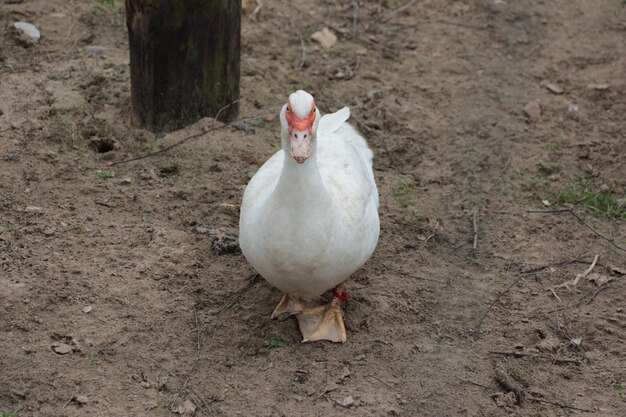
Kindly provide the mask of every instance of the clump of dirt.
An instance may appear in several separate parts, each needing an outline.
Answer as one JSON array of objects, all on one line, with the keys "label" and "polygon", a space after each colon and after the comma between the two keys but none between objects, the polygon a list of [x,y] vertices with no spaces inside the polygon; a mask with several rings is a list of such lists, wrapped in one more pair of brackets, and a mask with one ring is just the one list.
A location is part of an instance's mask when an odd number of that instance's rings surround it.
[{"label": "clump of dirt", "polygon": [[[624,249],[626,245],[624,176],[626,94],[623,62],[626,9],[619,1],[515,1],[465,0],[357,2],[248,2],[243,17],[241,115],[257,117],[217,130],[211,117],[167,136],[132,127],[127,39],[122,1],[73,2],[31,0],[0,3],[0,167],[0,370],[0,413],[24,415],[165,415],[181,410],[194,415],[382,415],[386,416],[525,415],[560,416],[584,410],[595,415],[623,415],[626,382]],[[280,147],[278,110],[292,90],[310,90],[323,113],[351,106],[352,123],[364,134],[375,153],[375,174],[381,197],[381,239],[373,258],[348,281],[344,317],[348,335],[347,344],[301,344],[296,322],[268,319],[281,294],[251,272],[236,243],[239,207],[244,187],[260,165]],[[496,382],[495,371],[504,367],[528,395],[523,402]],[[11,29],[15,21],[32,22],[42,33],[40,41],[27,43]],[[206,134],[157,155],[114,166],[110,163],[154,152],[201,131]],[[310,36],[327,27],[338,39],[326,49]]]}]

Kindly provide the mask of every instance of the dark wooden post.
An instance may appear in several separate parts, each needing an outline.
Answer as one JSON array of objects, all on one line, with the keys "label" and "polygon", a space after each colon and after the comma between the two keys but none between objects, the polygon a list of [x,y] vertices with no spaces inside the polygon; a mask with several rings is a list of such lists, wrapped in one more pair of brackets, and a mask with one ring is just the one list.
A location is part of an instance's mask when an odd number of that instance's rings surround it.
[{"label": "dark wooden post", "polygon": [[[241,0],[125,0],[130,49],[132,107],[134,124],[156,131],[171,131],[185,126],[203,117],[217,115],[218,111],[239,98],[240,58],[240,32]],[[220,119],[224,121],[231,120],[237,115],[238,106],[234,104],[220,113]]]}]

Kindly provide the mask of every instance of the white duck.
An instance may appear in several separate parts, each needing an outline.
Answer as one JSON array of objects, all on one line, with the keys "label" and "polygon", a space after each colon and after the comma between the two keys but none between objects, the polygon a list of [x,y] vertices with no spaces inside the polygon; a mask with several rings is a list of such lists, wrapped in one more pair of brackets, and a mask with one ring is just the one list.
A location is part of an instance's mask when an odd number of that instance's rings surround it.
[{"label": "white duck", "polygon": [[[373,153],[368,147],[364,138],[346,121],[351,114],[347,106],[335,113],[321,117],[310,93],[300,90],[290,95],[280,114],[282,148],[262,166],[250,181],[244,193],[240,221],[240,243],[243,254],[256,271],[285,294],[271,316],[275,318],[282,314],[296,314],[304,342],[322,340],[345,343],[346,336],[339,303],[347,298],[343,292],[343,282],[367,261],[375,249],[379,237],[378,194],[372,170]],[[305,309],[303,301],[317,297],[332,288],[333,296],[328,305]]]}]

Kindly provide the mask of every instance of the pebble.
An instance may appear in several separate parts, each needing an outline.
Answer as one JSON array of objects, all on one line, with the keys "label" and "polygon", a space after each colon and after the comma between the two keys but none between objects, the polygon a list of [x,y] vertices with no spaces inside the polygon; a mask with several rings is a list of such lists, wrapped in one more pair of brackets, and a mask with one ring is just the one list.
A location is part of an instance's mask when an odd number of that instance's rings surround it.
[{"label": "pebble", "polygon": [[366,357],[366,355],[364,354],[360,354],[355,357],[355,361],[360,361],[365,359]]},{"label": "pebble", "polygon": [[39,29],[38,31],[37,27],[29,23],[23,22],[16,22],[15,24],[14,22],[14,27],[28,36],[37,43],[40,38],[41,36]]},{"label": "pebble", "polygon": [[337,40],[336,36],[328,27],[324,27],[323,29],[312,34],[311,38],[321,44],[322,48],[329,49],[336,44]]},{"label": "pebble", "polygon": [[88,397],[84,395],[79,395],[75,397],[75,401],[79,404],[83,405],[88,403]]},{"label": "pebble", "polygon": [[603,84],[591,84],[587,85],[587,89],[600,91],[604,91],[609,89],[610,88],[610,84],[606,83],[601,83]]},{"label": "pebble", "polygon": [[352,397],[350,396],[346,396],[348,397],[344,398],[341,404],[344,407],[348,408],[354,404],[354,401]]},{"label": "pebble", "polygon": [[384,95],[383,94],[382,90],[378,89],[370,89],[366,94],[368,98],[372,100],[380,98]]},{"label": "pebble", "polygon": [[211,230],[211,228],[209,227],[202,226],[198,226],[196,227],[195,228],[195,232],[199,234],[208,234]]},{"label": "pebble", "polygon": [[127,177],[126,177],[122,179],[121,182],[122,185],[130,185],[132,182],[131,178]]},{"label": "pebble", "polygon": [[141,386],[147,389],[151,387],[151,383],[147,381],[143,381],[140,383],[140,387]]},{"label": "pebble", "polygon": [[53,350],[58,354],[63,355],[71,353],[73,349],[70,345],[63,343],[58,343],[53,345]]},{"label": "pebble", "polygon": [[45,236],[49,237],[54,235],[55,234],[55,230],[53,228],[49,227],[47,228],[45,228],[43,232]]},{"label": "pebble", "polygon": [[553,83],[546,82],[542,84],[544,85],[544,87],[549,91],[557,95],[559,95],[563,93],[564,91],[562,87],[558,85]]},{"label": "pebble", "polygon": [[25,209],[26,212],[32,212],[30,213],[41,212],[42,210],[42,208],[37,206],[27,206]]},{"label": "pebble", "polygon": [[107,53],[108,52],[108,48],[98,45],[89,45],[84,48],[85,51],[90,54],[95,55],[103,55]]},{"label": "pebble", "polygon": [[89,305],[87,306],[86,306],[82,309],[83,313],[87,314],[90,313],[93,309],[94,308],[90,305]]},{"label": "pebble", "polygon": [[531,121],[537,121],[541,115],[541,106],[539,102],[535,100],[528,102],[523,108],[523,112],[527,118]]},{"label": "pebble", "polygon": [[242,131],[246,133],[253,134],[255,133],[255,129],[250,126],[249,124],[244,121],[239,121],[232,124],[237,129]]}]

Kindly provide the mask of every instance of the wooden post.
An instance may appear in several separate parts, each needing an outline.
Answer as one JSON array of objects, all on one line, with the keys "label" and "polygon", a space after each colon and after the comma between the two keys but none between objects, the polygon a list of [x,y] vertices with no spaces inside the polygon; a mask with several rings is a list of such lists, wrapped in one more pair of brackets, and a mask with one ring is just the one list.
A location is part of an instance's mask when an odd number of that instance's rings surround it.
[{"label": "wooden post", "polygon": [[[156,131],[169,131],[178,129],[207,116],[216,116],[219,110],[239,99],[240,57],[240,27],[241,5],[240,0],[125,0],[130,49],[132,110],[134,124]],[[232,120],[238,113],[237,103],[220,112],[220,121]]]}]

